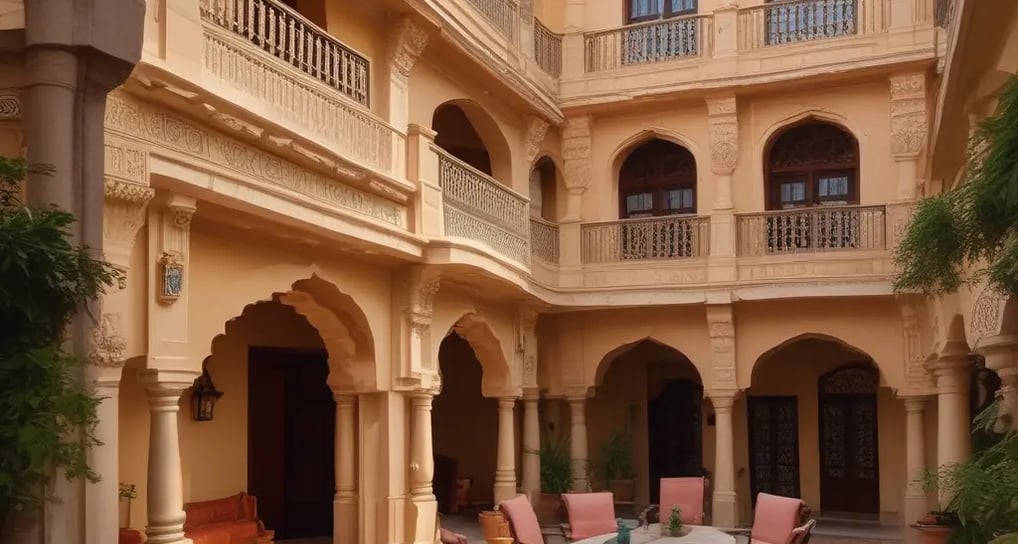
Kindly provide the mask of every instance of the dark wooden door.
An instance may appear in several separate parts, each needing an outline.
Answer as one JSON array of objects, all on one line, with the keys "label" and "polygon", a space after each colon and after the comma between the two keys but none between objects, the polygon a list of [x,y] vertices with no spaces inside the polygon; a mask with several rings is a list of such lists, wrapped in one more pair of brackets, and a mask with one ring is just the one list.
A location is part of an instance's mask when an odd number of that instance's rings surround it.
[{"label": "dark wooden door", "polygon": [[648,402],[649,476],[649,487],[651,502],[659,502],[660,492],[660,479],[666,477],[699,476],[703,474],[701,412],[703,389],[698,383],[682,379],[669,382],[658,397]]},{"label": "dark wooden door", "polygon": [[800,497],[798,442],[797,397],[776,397],[748,396],[750,468],[751,472],[751,493],[754,504],[757,494],[761,492],[790,497]]},{"label": "dark wooden door", "polygon": [[326,382],[328,370],[326,353],[262,348],[252,348],[249,352],[249,388],[248,433],[249,437],[248,492],[258,498],[259,515],[269,529],[275,529],[277,538],[305,538],[331,535],[333,521],[335,404]]},{"label": "dark wooden door", "polygon": [[878,513],[880,504],[879,493],[877,417],[876,390],[878,386],[878,377],[874,368],[846,368],[837,370],[821,378],[820,385],[819,441],[821,462],[821,509],[826,512]]}]

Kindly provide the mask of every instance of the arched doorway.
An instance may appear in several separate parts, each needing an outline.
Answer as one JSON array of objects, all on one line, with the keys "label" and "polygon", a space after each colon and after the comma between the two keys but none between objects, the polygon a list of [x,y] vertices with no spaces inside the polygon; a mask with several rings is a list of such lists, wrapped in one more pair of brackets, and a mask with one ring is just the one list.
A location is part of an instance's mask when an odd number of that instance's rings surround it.
[{"label": "arched doorway", "polygon": [[448,103],[440,106],[434,112],[432,122],[432,129],[436,132],[435,143],[445,151],[481,172],[493,177],[492,158],[479,133],[464,111],[459,105]]},{"label": "arched doorway", "polygon": [[669,141],[657,138],[653,138],[635,147],[626,157],[619,171],[619,214],[622,219],[685,214],[696,213],[696,182],[697,176],[695,160],[692,154],[685,148]]},{"label": "arched doorway", "polygon": [[816,206],[831,206],[859,204],[859,147],[855,137],[842,128],[832,124],[814,120],[809,120],[785,129],[775,136],[769,144],[765,168],[767,188],[767,208],[772,210],[789,209]]},{"label": "arched doorway", "polygon": [[539,159],[531,170],[529,183],[530,193],[530,214],[532,218],[538,218],[550,222],[557,221],[557,205],[556,190],[557,178],[555,164],[551,158],[544,156]]},{"label": "arched doorway", "polygon": [[894,496],[901,480],[881,481],[882,466],[890,474],[904,472],[903,459],[881,458],[879,445],[882,428],[893,430],[904,425],[904,408],[890,389],[880,386],[880,370],[868,355],[834,338],[825,335],[803,334],[789,340],[763,354],[754,367],[747,395],[749,490],[753,500],[761,492],[801,498],[815,510],[826,514],[877,515],[881,510],[881,497]]},{"label": "arched doorway", "polygon": [[702,380],[695,366],[680,351],[652,339],[646,339],[619,347],[605,356],[599,366],[597,386],[594,397],[589,401],[588,420],[601,422],[588,428],[591,459],[595,467],[595,483],[603,488],[608,482],[607,474],[598,474],[599,458],[603,456],[602,450],[619,431],[631,431],[632,467],[636,479],[635,502],[640,503],[656,503],[659,499],[661,478],[668,477],[705,475],[703,444],[704,401]]},{"label": "arched doorway", "polygon": [[880,502],[878,448],[877,394],[879,385],[879,372],[872,366],[864,364],[841,367],[822,375],[818,381],[819,393],[819,447],[821,454],[820,476],[821,502],[825,511],[861,513],[878,513]]}]

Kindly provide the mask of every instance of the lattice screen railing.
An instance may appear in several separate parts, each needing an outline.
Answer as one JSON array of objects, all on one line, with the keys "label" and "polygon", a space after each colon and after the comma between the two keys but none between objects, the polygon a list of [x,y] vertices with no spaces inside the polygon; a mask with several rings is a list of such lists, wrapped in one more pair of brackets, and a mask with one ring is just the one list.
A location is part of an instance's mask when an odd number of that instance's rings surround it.
[{"label": "lattice screen railing", "polygon": [[657,260],[707,256],[709,252],[710,226],[708,217],[673,216],[645,219],[631,219],[581,225],[581,259],[584,264],[618,262],[634,260]]},{"label": "lattice screen railing", "polygon": [[738,216],[738,255],[749,256],[788,253],[804,253],[838,250],[885,249],[885,206],[837,206],[743,214]]}]

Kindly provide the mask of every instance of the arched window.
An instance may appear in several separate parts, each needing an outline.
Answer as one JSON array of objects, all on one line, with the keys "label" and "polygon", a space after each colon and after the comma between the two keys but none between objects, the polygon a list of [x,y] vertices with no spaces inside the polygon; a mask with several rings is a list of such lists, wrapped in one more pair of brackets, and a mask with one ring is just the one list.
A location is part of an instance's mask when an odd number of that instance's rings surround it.
[{"label": "arched window", "polygon": [[697,0],[624,0],[627,7],[627,16],[629,23],[634,23],[689,14],[695,14],[697,10]]},{"label": "arched window", "polygon": [[639,146],[630,153],[622,164],[619,175],[620,218],[631,218],[696,213],[696,167],[694,158],[688,150],[671,142],[655,138]]},{"label": "arched window", "polygon": [[827,123],[812,121],[786,130],[772,142],[767,158],[767,209],[787,209],[812,206],[827,206],[857,204],[859,200],[858,181],[859,159],[858,144],[854,137],[843,129]]}]

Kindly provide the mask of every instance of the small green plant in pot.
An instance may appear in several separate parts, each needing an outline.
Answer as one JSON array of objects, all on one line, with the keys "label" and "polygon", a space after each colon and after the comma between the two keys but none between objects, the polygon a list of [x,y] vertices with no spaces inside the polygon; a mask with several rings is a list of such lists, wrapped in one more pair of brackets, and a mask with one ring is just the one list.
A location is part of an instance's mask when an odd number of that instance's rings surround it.
[{"label": "small green plant in pot", "polygon": [[570,491],[574,482],[570,452],[570,444],[569,439],[550,430],[545,433],[539,453],[540,460],[541,494],[534,506],[540,525],[553,525],[563,522],[563,504],[561,495]]},{"label": "small green plant in pot", "polygon": [[666,522],[662,524],[661,527],[662,536],[675,537],[679,537],[687,535],[691,529],[683,524],[681,516],[681,508],[677,505],[672,507]]},{"label": "small green plant in pot", "polygon": [[632,443],[632,433],[627,427],[615,430],[606,442],[601,445],[597,471],[606,488],[613,493],[616,500],[623,502],[633,501],[635,494],[635,472],[633,468]]}]

